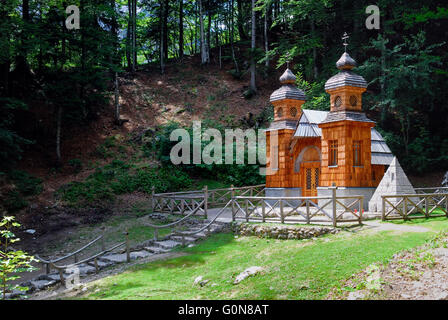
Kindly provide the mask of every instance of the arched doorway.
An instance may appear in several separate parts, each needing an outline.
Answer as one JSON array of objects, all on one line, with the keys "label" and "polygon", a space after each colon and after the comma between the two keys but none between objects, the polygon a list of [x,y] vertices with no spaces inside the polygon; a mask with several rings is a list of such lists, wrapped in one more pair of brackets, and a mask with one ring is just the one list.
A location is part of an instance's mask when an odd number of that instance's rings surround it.
[{"label": "arched doorway", "polygon": [[302,173],[299,175],[300,183],[302,187],[302,196],[308,197],[312,197],[317,196],[317,187],[319,186],[320,176],[321,154],[320,149],[315,146],[308,146],[302,150],[297,159],[295,165],[297,171]]}]

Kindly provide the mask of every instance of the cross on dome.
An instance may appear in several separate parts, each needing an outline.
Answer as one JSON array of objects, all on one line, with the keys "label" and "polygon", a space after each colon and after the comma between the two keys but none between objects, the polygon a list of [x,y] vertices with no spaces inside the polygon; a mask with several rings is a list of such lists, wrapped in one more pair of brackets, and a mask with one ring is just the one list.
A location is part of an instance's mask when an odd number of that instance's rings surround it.
[{"label": "cross on dome", "polygon": [[348,45],[347,40],[349,39],[349,35],[345,32],[344,31],[343,37],[341,38],[343,41],[344,49],[345,53]]}]

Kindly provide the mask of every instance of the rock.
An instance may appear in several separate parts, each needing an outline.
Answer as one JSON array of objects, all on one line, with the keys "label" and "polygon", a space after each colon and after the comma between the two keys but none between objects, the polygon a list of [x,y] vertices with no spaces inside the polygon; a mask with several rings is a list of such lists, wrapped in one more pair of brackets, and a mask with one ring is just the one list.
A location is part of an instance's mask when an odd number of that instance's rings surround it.
[{"label": "rock", "polygon": [[348,294],[347,300],[361,300],[365,298],[365,294],[361,291],[353,291]]},{"label": "rock", "polygon": [[120,263],[128,261],[125,253],[122,254],[111,254],[102,256],[100,259],[101,260],[109,261],[115,263]]},{"label": "rock", "polygon": [[36,233],[36,230],[32,229],[28,229],[26,230],[25,231],[25,232],[32,235]]},{"label": "rock", "polygon": [[252,275],[254,275],[262,271],[264,269],[261,267],[257,266],[253,266],[248,268],[238,275],[235,279],[234,284],[238,284],[239,283],[248,277]]},{"label": "rock", "polygon": [[194,281],[194,285],[198,284],[199,283],[203,280],[203,277],[201,276],[197,276],[199,277],[196,277]]},{"label": "rock", "polygon": [[448,292],[446,291],[438,293],[434,296],[434,300],[448,300]]},{"label": "rock", "polygon": [[134,251],[136,252],[131,252],[130,254],[130,258],[133,259],[143,258],[153,255],[147,251]]},{"label": "rock", "polygon": [[401,296],[403,299],[410,299],[413,297],[410,295],[402,293]]},{"label": "rock", "polygon": [[201,287],[205,286],[209,281],[210,280],[204,280],[199,283]]},{"label": "rock", "polygon": [[56,281],[54,280],[35,280],[30,282],[32,286],[38,290],[42,290],[47,288],[52,285],[56,284]]}]

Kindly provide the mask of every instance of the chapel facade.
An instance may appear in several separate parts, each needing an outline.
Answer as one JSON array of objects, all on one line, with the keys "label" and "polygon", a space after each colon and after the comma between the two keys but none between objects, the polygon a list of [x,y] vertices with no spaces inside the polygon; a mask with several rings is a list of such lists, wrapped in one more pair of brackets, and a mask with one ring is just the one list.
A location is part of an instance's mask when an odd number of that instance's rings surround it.
[{"label": "chapel facade", "polygon": [[387,167],[394,157],[381,135],[375,128],[375,122],[369,119],[362,110],[362,94],[366,91],[367,83],[363,77],[353,72],[357,62],[345,51],[335,65],[340,71],[325,83],[325,90],[330,96],[330,111],[307,110],[302,107],[306,100],[304,92],[295,86],[296,78],[288,67],[280,78],[281,87],[271,94],[270,101],[274,107],[274,118],[266,132],[267,154],[266,196],[295,197],[302,196],[312,197],[329,195],[328,186],[338,186],[338,194],[347,195],[365,195],[364,205],[367,210],[367,204],[381,180]]}]

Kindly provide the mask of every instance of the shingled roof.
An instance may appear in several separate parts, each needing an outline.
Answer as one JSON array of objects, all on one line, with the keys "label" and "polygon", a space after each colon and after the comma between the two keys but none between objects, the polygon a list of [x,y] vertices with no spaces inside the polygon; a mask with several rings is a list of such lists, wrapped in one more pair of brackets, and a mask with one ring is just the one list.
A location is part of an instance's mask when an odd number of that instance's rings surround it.
[{"label": "shingled roof", "polygon": [[[322,111],[303,109],[296,130],[294,134],[294,138],[322,137],[322,133],[318,125],[326,119],[330,112],[326,111]],[[394,156],[381,135],[375,128],[371,128],[371,164],[376,165],[389,165],[391,162]],[[371,120],[367,119],[368,121],[372,122]]]}]

